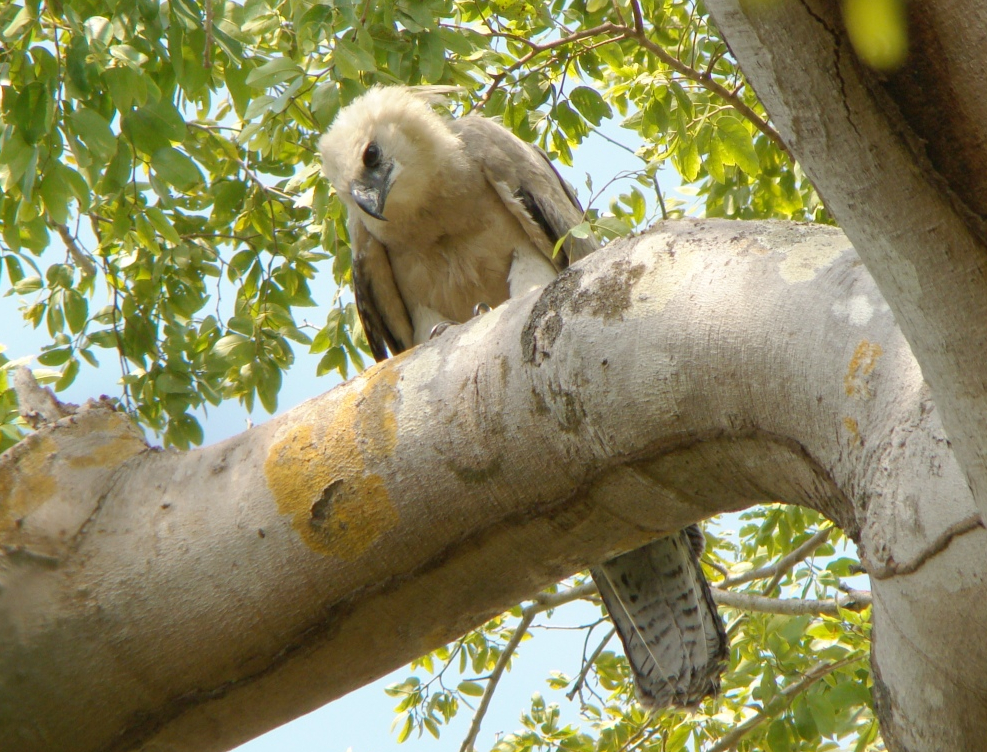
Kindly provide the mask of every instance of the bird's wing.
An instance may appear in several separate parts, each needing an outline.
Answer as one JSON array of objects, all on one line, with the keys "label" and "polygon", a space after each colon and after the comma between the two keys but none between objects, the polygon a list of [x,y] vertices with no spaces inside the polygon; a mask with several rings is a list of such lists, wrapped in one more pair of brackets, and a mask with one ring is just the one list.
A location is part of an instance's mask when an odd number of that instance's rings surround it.
[{"label": "bird's wing", "polygon": [[470,115],[450,122],[450,127],[464,143],[466,153],[480,165],[487,180],[496,191],[509,211],[517,218],[536,247],[560,270],[596,249],[598,245],[591,236],[583,238],[567,237],[559,254],[554,253],[556,243],[583,220],[583,212],[574,193],[542,150],[521,140],[497,122],[477,115]]},{"label": "bird's wing", "polygon": [[356,307],[374,358],[379,362],[387,358],[387,348],[395,355],[413,346],[413,330],[411,320],[394,278],[386,247],[370,234],[359,219],[349,221],[349,228],[353,259],[352,267]]},{"label": "bird's wing", "polygon": [[700,564],[697,549],[702,543],[702,532],[695,526],[686,529],[604,563],[591,572],[624,647],[641,703],[654,710],[669,706],[692,707],[719,689],[719,678],[729,651],[726,634]]}]

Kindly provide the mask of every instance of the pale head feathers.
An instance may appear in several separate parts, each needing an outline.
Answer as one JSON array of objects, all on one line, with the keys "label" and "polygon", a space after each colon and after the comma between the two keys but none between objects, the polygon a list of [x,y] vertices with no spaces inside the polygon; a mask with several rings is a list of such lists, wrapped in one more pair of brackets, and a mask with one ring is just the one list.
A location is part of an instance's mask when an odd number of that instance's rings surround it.
[{"label": "pale head feathers", "polygon": [[352,211],[355,206],[349,188],[352,181],[359,178],[364,169],[364,154],[369,144],[376,143],[384,160],[393,163],[388,204],[389,213],[407,206],[417,206],[430,191],[430,182],[461,161],[462,144],[457,136],[450,131],[447,120],[431,109],[429,101],[448,92],[417,91],[408,87],[377,87],[373,88],[341,110],[328,131],[319,141],[323,172]]}]

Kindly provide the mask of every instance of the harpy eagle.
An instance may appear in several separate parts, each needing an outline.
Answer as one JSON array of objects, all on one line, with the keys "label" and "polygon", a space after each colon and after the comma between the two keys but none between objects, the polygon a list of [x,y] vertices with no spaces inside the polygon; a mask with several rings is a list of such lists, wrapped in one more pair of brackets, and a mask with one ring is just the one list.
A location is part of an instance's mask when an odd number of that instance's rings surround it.
[{"label": "harpy eagle", "polygon": [[[324,172],[347,207],[356,304],[373,356],[379,361],[427,340],[434,327],[444,322],[466,322],[479,304],[492,306],[550,282],[564,267],[596,249],[595,241],[568,236],[558,254],[553,254],[556,244],[584,215],[574,194],[541,150],[520,140],[500,124],[475,114],[452,120],[437,114],[422,94],[406,87],[375,87],[343,109],[319,143]],[[705,542],[699,527],[692,526],[590,570],[626,651],[641,704],[656,709],[670,705],[692,707],[717,690],[728,648],[726,635],[699,561]]]}]

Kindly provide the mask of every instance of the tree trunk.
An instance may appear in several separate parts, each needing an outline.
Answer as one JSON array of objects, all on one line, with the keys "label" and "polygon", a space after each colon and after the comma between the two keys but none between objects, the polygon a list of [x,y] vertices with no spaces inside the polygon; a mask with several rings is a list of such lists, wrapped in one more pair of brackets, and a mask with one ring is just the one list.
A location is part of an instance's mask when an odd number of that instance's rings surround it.
[{"label": "tree trunk", "polygon": [[[984,76],[987,11],[981,4],[938,1],[903,3],[909,15],[909,57],[902,69],[883,76],[858,61],[843,25],[838,3],[825,0],[777,3],[710,0],[709,9],[775,124],[861,256],[888,301],[928,381],[980,513],[987,511],[987,296],[987,177],[987,100]],[[959,662],[968,646],[954,628],[982,635],[985,624],[979,589],[969,591],[968,568],[983,557],[980,531],[928,564],[929,584],[918,589],[912,577],[892,579],[880,589],[882,609],[874,609],[875,698],[885,740],[894,752],[982,748],[987,737],[987,714],[979,646],[964,667]],[[921,613],[928,586],[951,589],[949,627]],[[908,625],[921,629],[926,638],[917,643],[904,636]],[[885,513],[899,526],[910,524],[907,516],[890,509]],[[927,503],[945,511],[949,502],[932,498]],[[912,656],[907,664],[896,651]]]},{"label": "tree trunk", "polygon": [[797,2],[757,2],[753,0],[710,0],[707,6],[774,123],[864,261],[890,305],[934,393],[952,444],[969,479],[980,513],[987,512],[987,327],[987,86],[983,73],[987,60],[987,7],[980,3],[937,0],[902,3],[909,15],[909,57],[903,68],[886,76],[868,68],[857,59],[843,26],[840,3],[829,0],[801,0]]},{"label": "tree trunk", "polygon": [[[22,750],[223,750],[311,710],[456,637],[555,580],[712,514],[773,500],[810,505],[852,534],[873,577],[877,687],[887,734],[900,749],[974,749],[986,729],[984,709],[985,532],[917,365],[888,308],[842,233],[819,226],[701,221],[672,223],[593,255],[543,290],[505,305],[227,442],[188,454],[147,449],[124,417],[97,403],[50,424],[0,458],[0,748]],[[36,392],[25,386],[23,400],[53,421]]]}]

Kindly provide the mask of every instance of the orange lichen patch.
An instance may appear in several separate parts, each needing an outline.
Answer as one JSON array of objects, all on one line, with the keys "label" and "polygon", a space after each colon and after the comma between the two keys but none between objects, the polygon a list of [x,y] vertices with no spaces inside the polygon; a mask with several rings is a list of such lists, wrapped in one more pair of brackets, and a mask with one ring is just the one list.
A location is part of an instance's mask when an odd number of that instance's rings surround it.
[{"label": "orange lichen patch", "polygon": [[862,442],[857,421],[851,417],[844,417],[842,423],[850,435],[850,443],[853,445],[860,445]]},{"label": "orange lichen patch", "polygon": [[868,380],[884,351],[879,344],[863,340],[857,347],[848,365],[848,370],[844,377],[844,385],[847,396],[864,400],[870,399],[873,395],[869,385]]},{"label": "orange lichen patch", "polygon": [[18,527],[23,519],[53,496],[57,489],[57,483],[51,467],[56,457],[57,443],[48,436],[31,436],[24,440],[16,465],[12,462],[0,465],[0,535]]},{"label": "orange lichen patch", "polygon": [[368,470],[375,458],[392,452],[397,442],[397,427],[393,406],[399,394],[396,388],[398,373],[393,367],[373,369],[364,374],[362,392],[357,381],[345,388],[349,391],[331,407],[331,412],[314,414],[312,422],[298,423],[284,431],[270,449],[265,464],[265,474],[279,511],[291,517],[293,527],[308,546],[318,552],[350,560],[358,558],[387,530],[398,524],[399,517],[382,478]]}]

